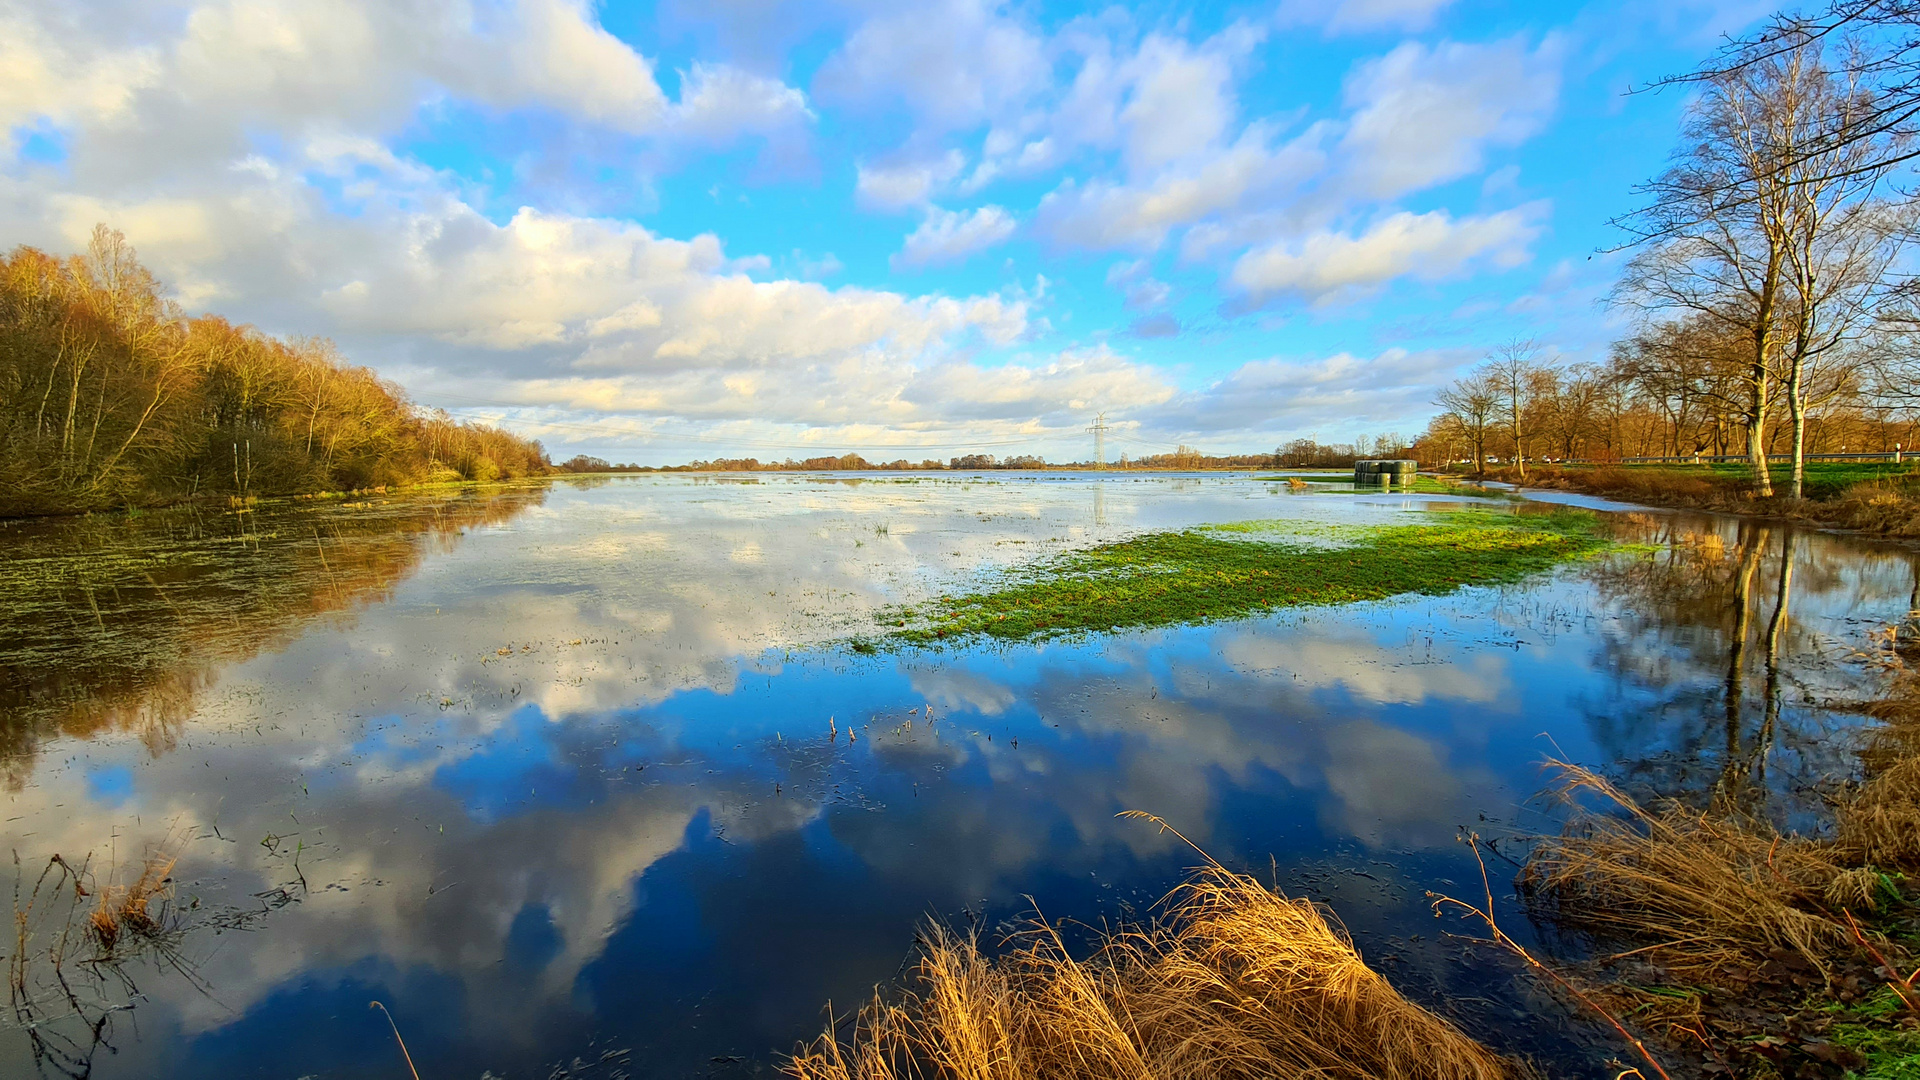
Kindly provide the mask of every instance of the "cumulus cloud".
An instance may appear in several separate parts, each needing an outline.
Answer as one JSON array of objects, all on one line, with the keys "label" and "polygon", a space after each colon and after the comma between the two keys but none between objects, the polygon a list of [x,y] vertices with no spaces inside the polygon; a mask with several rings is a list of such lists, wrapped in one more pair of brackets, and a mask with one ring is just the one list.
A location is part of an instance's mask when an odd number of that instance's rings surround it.
[{"label": "cumulus cloud", "polygon": [[[680,417],[747,433],[757,425],[925,435],[967,424],[1036,436],[1084,426],[1080,404],[1138,409],[1164,432],[1269,430],[1288,416],[1299,385],[1254,394],[1249,366],[1207,391],[1180,391],[1171,373],[1135,357],[1036,342],[1050,331],[1046,283],[962,296],[819,283],[845,271],[821,237],[784,239],[781,281],[766,253],[728,251],[717,233],[667,235],[592,209],[610,183],[645,207],[655,178],[696,154],[759,138],[782,163],[804,155],[817,109],[839,106],[902,111],[913,127],[891,151],[864,142],[853,195],[859,207],[918,219],[889,263],[897,271],[963,263],[1028,229],[1056,250],[1127,252],[1106,274],[1126,313],[1080,340],[1126,342],[1143,356],[1182,327],[1147,256],[1175,245],[1180,260],[1215,267],[1235,311],[1287,300],[1322,305],[1371,294],[1400,278],[1436,280],[1521,262],[1542,226],[1542,208],[1406,211],[1399,199],[1472,174],[1544,125],[1559,91],[1557,42],[1407,43],[1353,67],[1336,114],[1306,122],[1302,111],[1249,115],[1241,83],[1259,65],[1268,24],[1237,23],[1200,38],[1113,10],[1042,32],[1009,4],[980,0],[822,15],[752,0],[728,3],[729,34],[745,35],[762,15],[783,25],[768,40],[861,17],[806,91],[782,81],[765,51],[690,60],[664,90],[653,60],[604,27],[591,0],[170,0],[95,0],[90,9],[0,2],[0,118],[14,144],[0,144],[0,225],[12,240],[72,251],[97,220],[121,226],[182,300],[281,332],[336,334],[351,354],[401,378],[423,398],[515,403],[556,424]],[[421,130],[512,132],[459,174],[410,157],[398,137]],[[1318,8],[1329,30],[1420,25],[1446,4],[1368,0]],[[950,210],[941,206],[1009,177],[1035,178],[1044,196]],[[532,182],[557,160],[591,182],[567,190]],[[57,167],[19,156],[30,134],[61,154]],[[1241,399],[1267,402],[1269,417],[1244,416]],[[856,246],[848,260],[864,273],[871,255]],[[1487,184],[1481,198],[1511,197],[1511,188]]]},{"label": "cumulus cloud", "polygon": [[937,263],[957,262],[1010,238],[1017,229],[1017,221],[1000,206],[987,205],[968,212],[933,208],[915,231],[906,238],[902,249],[891,261],[895,268],[924,266]]},{"label": "cumulus cloud", "polygon": [[684,78],[680,98],[671,109],[672,121],[681,132],[708,144],[724,145],[745,134],[772,135],[802,127],[814,117],[802,92],[775,79],[757,75],[729,65],[694,63]]},{"label": "cumulus cloud", "polygon": [[1325,161],[1320,145],[1323,130],[1317,127],[1276,147],[1267,128],[1254,124],[1232,145],[1215,154],[1181,162],[1142,184],[1097,180],[1081,185],[1069,181],[1043,197],[1036,213],[1036,230],[1057,245],[1096,250],[1153,251],[1162,246],[1172,231],[1237,211],[1260,195],[1276,195],[1314,175]]},{"label": "cumulus cloud", "polygon": [[1344,96],[1354,115],[1340,145],[1349,182],[1366,194],[1389,199],[1469,174],[1481,168],[1487,147],[1513,145],[1538,131],[1555,107],[1559,86],[1559,46],[1551,40],[1530,51],[1519,39],[1485,45],[1404,43],[1383,57],[1356,66],[1345,82]]},{"label": "cumulus cloud", "polygon": [[1479,354],[1468,349],[1418,350],[1391,348],[1369,358],[1342,352],[1329,357],[1275,357],[1244,363],[1210,385],[1169,398],[1163,406],[1134,414],[1145,429],[1197,437],[1226,437],[1271,432],[1319,432],[1323,438],[1360,424],[1384,426],[1408,422],[1431,412],[1430,403],[1434,391]]},{"label": "cumulus cloud", "polygon": [[905,105],[927,126],[948,130],[970,127],[992,119],[1020,105],[1049,85],[1052,72],[1041,36],[1004,12],[998,0],[945,0],[930,5],[903,5],[882,9],[882,13],[861,25],[822,66],[813,83],[816,96],[863,107]]},{"label": "cumulus cloud", "polygon": [[1460,273],[1470,263],[1483,260],[1501,268],[1517,265],[1527,258],[1526,246],[1538,233],[1535,207],[1455,220],[1443,210],[1419,214],[1401,211],[1378,220],[1359,235],[1321,230],[1303,238],[1255,249],[1238,258],[1231,272],[1231,284],[1257,300],[1285,294],[1321,304],[1367,292],[1404,275],[1434,281]]}]

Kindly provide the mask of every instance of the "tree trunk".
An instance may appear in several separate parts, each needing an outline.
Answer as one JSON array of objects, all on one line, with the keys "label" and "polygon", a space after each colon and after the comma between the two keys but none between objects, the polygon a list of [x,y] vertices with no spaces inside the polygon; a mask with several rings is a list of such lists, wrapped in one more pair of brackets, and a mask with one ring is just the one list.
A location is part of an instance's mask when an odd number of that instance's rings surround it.
[{"label": "tree trunk", "polygon": [[1788,382],[1788,400],[1792,425],[1791,451],[1792,469],[1790,488],[1790,497],[1796,500],[1803,498],[1804,483],[1805,431],[1806,425],[1804,391],[1802,383],[1805,361],[1803,356],[1796,354],[1793,359]]},{"label": "tree trunk", "polygon": [[1752,396],[1747,413],[1747,446],[1750,465],[1754,472],[1758,495],[1771,498],[1772,491],[1766,443],[1767,401],[1769,378],[1762,349],[1746,380]]}]

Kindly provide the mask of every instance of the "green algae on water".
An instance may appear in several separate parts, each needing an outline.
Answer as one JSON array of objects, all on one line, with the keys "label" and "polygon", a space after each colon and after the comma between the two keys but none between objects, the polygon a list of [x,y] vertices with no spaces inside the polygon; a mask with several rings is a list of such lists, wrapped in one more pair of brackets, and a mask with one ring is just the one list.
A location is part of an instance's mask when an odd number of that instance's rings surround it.
[{"label": "green algae on water", "polygon": [[1231,619],[1287,608],[1380,600],[1402,595],[1444,595],[1463,587],[1507,584],[1609,547],[1592,512],[1568,510],[1532,516],[1471,511],[1426,515],[1419,525],[1345,526],[1286,521],[1237,523],[1144,535],[1053,558],[1013,572],[999,588],[939,598],[917,609],[897,608],[880,613],[893,641],[911,644],[978,635],[1010,640]]}]

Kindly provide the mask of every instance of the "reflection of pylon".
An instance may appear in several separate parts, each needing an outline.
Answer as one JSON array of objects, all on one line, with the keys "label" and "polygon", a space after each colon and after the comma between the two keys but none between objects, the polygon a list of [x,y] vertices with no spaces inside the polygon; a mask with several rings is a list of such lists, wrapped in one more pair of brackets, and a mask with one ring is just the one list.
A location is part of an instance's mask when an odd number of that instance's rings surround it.
[{"label": "reflection of pylon", "polygon": [[1097,414],[1096,420],[1087,430],[1095,436],[1095,450],[1096,470],[1104,470],[1105,466],[1104,453],[1104,440],[1109,427],[1104,418],[1104,412]]}]

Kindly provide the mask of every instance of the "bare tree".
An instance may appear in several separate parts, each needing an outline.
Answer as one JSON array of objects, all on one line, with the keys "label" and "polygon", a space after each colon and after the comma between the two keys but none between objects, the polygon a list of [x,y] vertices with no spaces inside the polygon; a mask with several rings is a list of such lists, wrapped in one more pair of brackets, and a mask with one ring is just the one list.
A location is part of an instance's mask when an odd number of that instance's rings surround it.
[{"label": "bare tree", "polygon": [[1458,421],[1460,433],[1471,449],[1476,475],[1485,473],[1487,443],[1499,415],[1500,399],[1496,388],[1483,372],[1477,372],[1448,386],[1437,395],[1435,403]]},{"label": "bare tree", "polygon": [[1841,140],[1834,133],[1871,120],[1871,100],[1860,88],[1857,62],[1838,75],[1824,64],[1819,41],[1802,41],[1707,77],[1682,129],[1683,144],[1669,170],[1642,188],[1650,202],[1625,223],[1641,246],[1615,296],[1649,310],[1677,310],[1724,325],[1745,340],[1744,407],[1748,455],[1760,495],[1772,495],[1766,436],[1777,371],[1783,373],[1793,424],[1794,496],[1800,495],[1804,451],[1806,366],[1843,344],[1861,328],[1869,299],[1890,259],[1903,215],[1876,193],[1890,165],[1870,167],[1895,135]]},{"label": "bare tree", "polygon": [[1496,347],[1481,369],[1486,380],[1496,394],[1500,418],[1513,442],[1520,478],[1525,479],[1529,440],[1534,436],[1537,423],[1536,413],[1557,389],[1558,373],[1552,358],[1535,339],[1517,338]]}]

